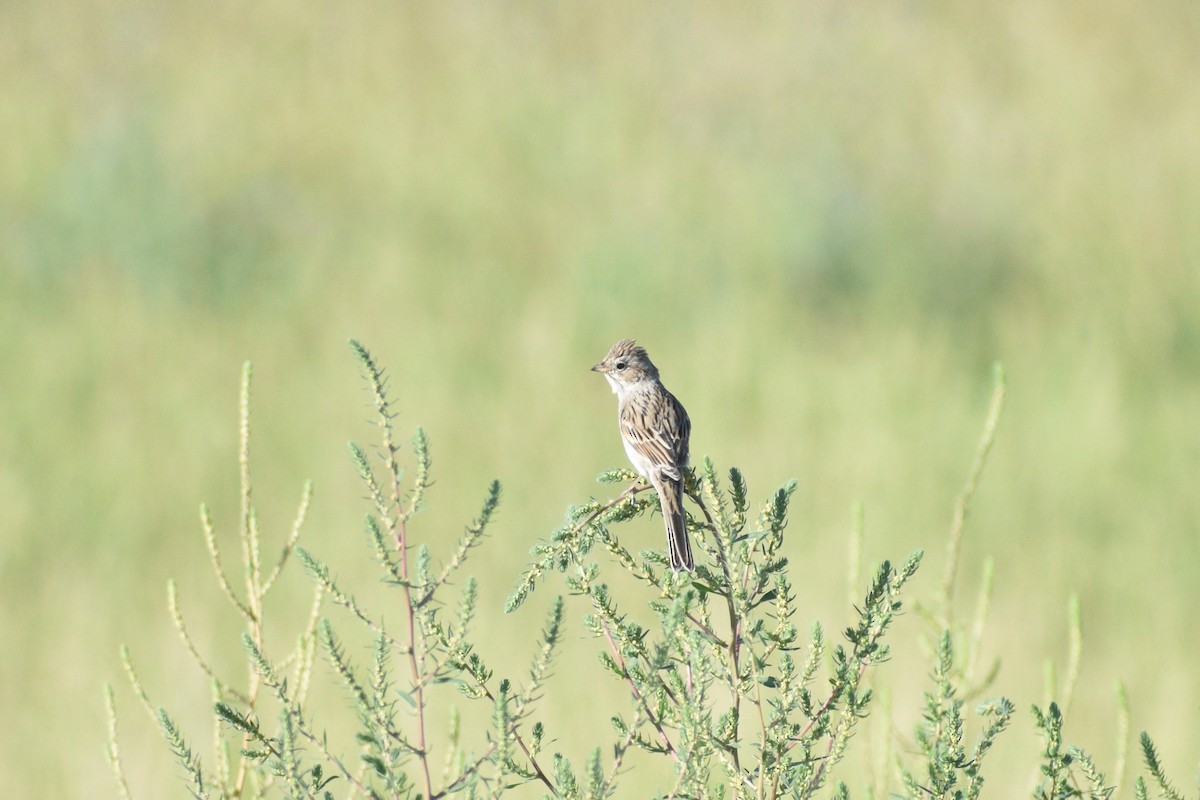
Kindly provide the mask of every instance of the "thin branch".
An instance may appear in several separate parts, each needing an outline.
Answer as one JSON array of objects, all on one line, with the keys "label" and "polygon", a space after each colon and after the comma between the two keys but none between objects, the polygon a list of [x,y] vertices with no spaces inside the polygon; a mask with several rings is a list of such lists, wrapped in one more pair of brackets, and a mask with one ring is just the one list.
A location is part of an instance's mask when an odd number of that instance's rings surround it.
[{"label": "thin branch", "polygon": [[117,717],[114,696],[111,685],[106,683],[104,687],[108,728],[108,737],[106,749],[106,756],[117,782],[123,800],[131,800],[131,794],[122,765],[120,755],[117,725]]},{"label": "thin branch", "polygon": [[648,706],[648,702],[637,686],[631,675],[610,628],[605,620],[601,617],[598,619],[604,631],[605,636],[614,657],[622,671],[634,697],[640,704],[648,719],[657,731],[664,746],[674,759],[682,765],[683,761],[667,734]]},{"label": "thin branch", "polygon": [[1006,393],[1004,370],[997,362],[994,372],[994,386],[984,427],[967,481],[955,505],[947,551],[947,558],[941,591],[941,603],[944,627],[950,627],[954,589],[959,562],[966,515],[993,444]]},{"label": "thin branch", "polygon": [[205,536],[205,540],[215,572],[222,590],[230,602],[247,620],[252,620],[254,616],[249,607],[241,601],[234,592],[224,570],[216,539],[215,530],[207,505],[202,504],[200,508],[201,521]]},{"label": "thin branch", "polygon": [[157,712],[151,703],[137,674],[132,662],[131,655],[127,646],[123,645],[120,648],[120,657],[127,676],[135,693],[142,705],[156,725],[158,724]]},{"label": "thin branch", "polygon": [[303,525],[306,519],[313,493],[313,485],[311,480],[306,481],[300,505],[295,518],[288,538],[281,552],[279,559],[263,585],[262,591],[264,595],[271,589],[286,563],[298,540]]},{"label": "thin branch", "polygon": [[214,671],[200,654],[188,631],[179,606],[176,585],[174,580],[168,580],[168,605],[173,621],[185,647],[192,656],[194,661],[210,680],[215,683],[223,694],[227,694],[242,703],[249,704],[249,699],[244,695],[230,687],[225,686],[216,675]]},{"label": "thin branch", "polygon": [[[545,773],[516,727],[516,721],[524,714],[524,703],[518,709],[511,727],[510,732],[533,768],[538,779],[554,797],[560,797],[557,789],[551,780]],[[487,685],[480,681],[476,684],[488,699],[495,705],[496,697]]]}]

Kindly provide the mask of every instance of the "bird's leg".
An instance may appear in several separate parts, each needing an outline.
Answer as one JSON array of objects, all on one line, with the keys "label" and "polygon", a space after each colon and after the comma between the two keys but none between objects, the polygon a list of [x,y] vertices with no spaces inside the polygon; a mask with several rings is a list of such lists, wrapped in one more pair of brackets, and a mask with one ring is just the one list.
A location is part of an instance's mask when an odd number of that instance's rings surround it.
[{"label": "bird's leg", "polygon": [[644,476],[639,476],[637,480],[628,487],[619,495],[615,499],[612,504],[614,505],[627,497],[632,497],[639,493],[654,487]]}]

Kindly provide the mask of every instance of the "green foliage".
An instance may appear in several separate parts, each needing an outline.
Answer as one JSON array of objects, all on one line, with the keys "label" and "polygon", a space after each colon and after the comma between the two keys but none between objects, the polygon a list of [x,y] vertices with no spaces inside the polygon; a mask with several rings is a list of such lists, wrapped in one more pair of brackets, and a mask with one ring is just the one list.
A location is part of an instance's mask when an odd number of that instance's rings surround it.
[{"label": "green foliage", "polygon": [[[1143,731],[1140,736],[1140,742],[1144,760],[1153,780],[1162,792],[1162,796],[1171,800],[1184,800],[1182,795],[1170,782],[1161,763],[1157,750],[1151,738],[1147,732]],[[1146,795],[1146,789],[1143,781],[1139,776],[1138,783],[1138,796],[1143,799]]]},{"label": "green foliage", "polygon": [[166,711],[160,708],[157,713],[158,722],[169,747],[186,772],[191,792],[195,797],[208,799],[211,795],[205,773],[201,766],[199,757],[194,753],[184,737]]},{"label": "green foliage", "polygon": [[1067,800],[1071,798],[1088,798],[1092,800],[1106,800],[1115,792],[1115,787],[1106,785],[1105,777],[1097,768],[1092,758],[1079,747],[1073,746],[1064,748],[1062,736],[1063,716],[1059,706],[1052,702],[1045,711],[1036,706],[1032,708],[1036,727],[1041,733],[1045,743],[1040,770],[1044,778],[1037,788],[1034,795],[1037,800]]},{"label": "green foliage", "polygon": [[957,697],[950,632],[944,629],[939,639],[932,679],[935,689],[925,693],[926,706],[922,724],[915,739],[926,762],[924,781],[905,769],[902,774],[905,796],[914,800],[925,797],[972,800],[979,797],[983,785],[982,768],[983,758],[991,748],[997,736],[1008,727],[1014,710],[1011,701],[1002,697],[982,703],[975,712],[986,721],[986,726],[969,757],[964,744],[965,726],[962,711],[963,701]]},{"label": "green foliage", "polygon": [[[827,692],[819,694],[814,683],[827,648],[819,625],[814,627],[802,668],[795,655],[806,647],[797,632],[795,599],[781,547],[795,481],[774,492],[750,524],[747,482],[740,471],[732,469],[725,485],[708,459],[687,481],[699,513],[687,521],[703,559],[692,576],[670,572],[660,552],[631,553],[620,541],[615,526],[656,507],[653,499],[637,496],[644,487],[635,484],[607,503],[594,502],[570,511],[567,524],[533,549],[535,560],[512,593],[507,608],[513,611],[546,575],[561,571],[567,590],[588,609],[583,622],[602,645],[597,655],[607,672],[627,687],[630,710],[613,718],[618,758],[631,746],[674,762],[676,777],[671,796],[713,797],[718,786],[739,798],[790,796],[811,797],[827,783],[829,773],[843,757],[855,726],[869,713],[874,693],[865,685],[865,675],[889,658],[884,637],[901,608],[900,591],[917,570],[922,555],[919,550],[898,569],[884,561],[857,612],[857,623],[843,631],[847,644],[834,647]],[[646,628],[623,609],[602,577],[605,563],[624,571],[653,592],[646,599],[657,620],[657,629]],[[597,763],[592,784],[604,797],[615,781],[615,766],[606,778]],[[589,556],[601,545],[604,563]]]},{"label": "green foliage", "polygon": [[[208,509],[201,507],[202,527],[218,589],[246,624],[240,638],[250,676],[243,686],[216,673],[189,634],[174,581],[168,582],[168,607],[183,645],[212,689],[213,759],[205,764],[173,717],[152,705],[126,648],[120,654],[135,695],[153,716],[194,797],[332,797],[332,787],[363,798],[497,798],[529,784],[546,797],[595,800],[617,796],[631,750],[669,763],[672,778],[657,796],[708,800],[810,798],[832,786],[833,798],[849,800],[850,786],[833,778],[862,723],[877,709],[875,677],[890,658],[893,626],[905,607],[900,597],[924,559],[919,549],[898,567],[882,561],[838,643],[829,643],[819,622],[802,638],[791,570],[782,548],[796,482],[787,482],[752,513],[748,483],[735,467],[723,482],[709,458],[687,474],[688,525],[700,554],[695,573],[674,573],[658,550],[631,552],[621,541],[622,524],[659,508],[656,497],[626,468],[604,472],[600,483],[631,483],[612,499],[571,507],[564,524],[532,549],[534,558],[507,600],[506,611],[516,611],[538,585],[558,574],[594,639],[600,667],[621,686],[626,704],[611,715],[611,737],[592,747],[578,772],[564,753],[544,750],[555,739],[532,714],[539,699],[557,696],[547,682],[563,636],[567,602],[555,596],[522,684],[496,676],[473,636],[479,597],[477,581],[467,576],[451,602],[452,579],[483,540],[502,497],[499,482],[490,483],[482,507],[442,565],[437,564],[411,525],[431,485],[429,440],[419,428],[409,442],[415,467],[406,477],[386,375],[363,346],[351,343],[373,395],[381,442],[377,461],[356,443],[349,450],[373,508],[364,521],[373,558],[402,612],[398,629],[353,595],[319,556],[297,544],[312,494],[307,485],[294,523],[268,570],[249,478],[250,367],[244,369],[241,416],[241,538],[243,587],[236,589],[226,574]],[[898,784],[907,800],[976,800],[983,795],[986,756],[1013,721],[1014,705],[1002,696],[978,704],[979,729],[971,745],[964,704],[996,678],[997,665],[980,682],[973,674],[993,583],[989,561],[970,627],[958,626],[951,612],[957,565],[947,566],[936,612],[917,606],[936,634],[932,672],[914,742],[919,768],[897,763]],[[1065,742],[1062,705],[1032,706],[1034,726],[1043,739],[1037,800],[1108,799],[1115,791],[1087,751]],[[293,551],[313,582],[313,603],[290,652],[281,655],[266,646],[264,602]],[[350,741],[331,741],[325,727],[336,711],[307,702],[313,663],[319,652],[341,685],[356,728]],[[956,507],[947,554],[959,558],[966,514],[995,433],[1004,395],[1003,372],[997,369],[996,389],[971,474]],[[1082,610],[1074,596],[1069,606],[1068,668],[1062,696],[1070,699],[1082,651]],[[123,797],[131,797],[118,746],[116,704],[105,686],[109,726],[107,755]],[[436,691],[447,685],[486,712],[488,723],[464,733],[460,711]],[[1168,800],[1183,800],[1166,777],[1152,741],[1142,733],[1142,753],[1151,778]],[[349,625],[372,643],[366,664],[356,662],[335,625]],[[445,744],[433,744],[433,714],[447,719]],[[860,514],[852,547],[852,575],[863,539]],[[1127,700],[1119,686],[1120,732],[1128,729]],[[631,579],[635,590],[614,592],[611,574]],[[322,613],[328,601],[341,609],[340,619]],[[1148,797],[1146,781],[1138,777],[1134,796]]]},{"label": "green foliage", "polygon": [[[377,469],[363,447],[351,444],[351,456],[375,509],[365,523],[385,583],[398,593],[405,618],[395,632],[340,585],[325,562],[296,544],[312,492],[307,485],[300,512],[272,569],[264,570],[257,514],[252,502],[248,452],[250,437],[250,368],[247,364],[243,379],[241,433],[243,594],[236,591],[226,575],[207,507],[200,514],[218,587],[247,623],[241,639],[251,677],[245,689],[217,675],[189,636],[173,581],[168,584],[168,606],[185,647],[214,688],[215,767],[206,768],[165,709],[154,712],[166,742],[184,768],[190,791],[198,797],[326,797],[334,780],[348,785],[355,796],[437,798],[451,795],[496,796],[508,789],[535,780],[557,793],[538,760],[546,732],[529,719],[562,636],[562,602],[553,605],[523,687],[516,691],[509,680],[497,680],[470,638],[476,610],[477,585],[467,577],[452,616],[442,598],[471,550],[481,543],[501,499],[500,483],[491,483],[480,514],[466,527],[454,552],[436,569],[426,547],[411,540],[410,522],[431,483],[429,441],[419,429],[410,441],[416,468],[406,483],[386,376],[363,346],[350,343],[369,383],[380,431],[382,469]],[[263,602],[293,551],[315,584],[312,610],[293,650],[279,659],[265,647]],[[444,769],[434,768],[428,714],[432,687],[454,683],[465,698],[491,705],[493,729],[464,742],[455,709],[450,715],[452,731]],[[358,720],[358,730],[350,747],[328,741],[306,700],[317,647],[340,681]],[[369,632],[374,642],[370,666],[364,669],[354,664],[331,619],[321,613],[327,599],[347,610],[349,622]],[[109,761],[128,796],[117,744],[115,707],[110,703]],[[135,691],[148,710],[151,705],[125,649],[121,655]],[[261,714],[265,706],[274,706],[273,725],[263,725]],[[230,744],[238,755],[235,764],[229,761]]]}]

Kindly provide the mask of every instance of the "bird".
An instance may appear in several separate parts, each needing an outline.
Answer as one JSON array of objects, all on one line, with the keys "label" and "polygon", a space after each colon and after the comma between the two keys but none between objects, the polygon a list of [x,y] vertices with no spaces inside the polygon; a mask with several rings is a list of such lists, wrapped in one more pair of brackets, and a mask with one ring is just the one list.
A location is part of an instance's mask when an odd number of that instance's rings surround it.
[{"label": "bird", "polygon": [[690,572],[694,570],[694,561],[683,509],[684,471],[688,464],[691,423],[686,411],[677,398],[663,386],[657,369],[644,349],[631,339],[620,339],[592,370],[603,374],[618,398],[619,427],[626,454],[637,473],[650,482],[658,494],[666,528],[669,560],[672,570]]}]

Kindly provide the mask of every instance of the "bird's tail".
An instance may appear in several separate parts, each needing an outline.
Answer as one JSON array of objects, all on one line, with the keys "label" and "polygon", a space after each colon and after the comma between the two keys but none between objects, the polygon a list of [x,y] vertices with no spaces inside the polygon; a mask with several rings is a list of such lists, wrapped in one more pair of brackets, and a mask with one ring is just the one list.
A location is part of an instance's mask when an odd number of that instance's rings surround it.
[{"label": "bird's tail", "polygon": [[656,484],[666,528],[670,565],[673,570],[691,572],[694,568],[693,556],[682,503],[683,491],[683,480],[672,480],[668,478]]}]

